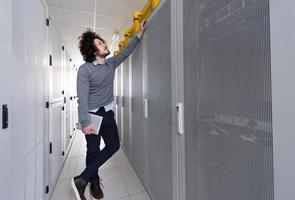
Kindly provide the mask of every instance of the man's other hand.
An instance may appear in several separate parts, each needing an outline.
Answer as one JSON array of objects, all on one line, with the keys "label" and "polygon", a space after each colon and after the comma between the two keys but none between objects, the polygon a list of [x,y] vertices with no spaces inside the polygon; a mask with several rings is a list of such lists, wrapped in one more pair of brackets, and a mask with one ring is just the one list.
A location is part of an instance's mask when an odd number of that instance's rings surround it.
[{"label": "man's other hand", "polygon": [[96,128],[92,125],[90,123],[90,125],[82,129],[82,131],[85,135],[89,135],[96,132]]}]

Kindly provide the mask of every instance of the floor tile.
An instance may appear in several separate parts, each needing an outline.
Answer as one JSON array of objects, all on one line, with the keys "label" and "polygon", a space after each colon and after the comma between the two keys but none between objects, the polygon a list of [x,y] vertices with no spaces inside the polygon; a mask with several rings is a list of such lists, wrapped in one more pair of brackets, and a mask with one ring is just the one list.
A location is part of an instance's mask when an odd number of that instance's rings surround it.
[{"label": "floor tile", "polygon": [[147,194],[146,192],[138,194],[131,196],[130,195],[130,200],[151,200]]},{"label": "floor tile", "polygon": [[129,195],[132,195],[140,193],[145,191],[145,190],[140,180],[134,170],[131,166],[132,165],[128,165],[126,166],[120,166],[119,168],[125,184],[127,184],[126,185]]}]

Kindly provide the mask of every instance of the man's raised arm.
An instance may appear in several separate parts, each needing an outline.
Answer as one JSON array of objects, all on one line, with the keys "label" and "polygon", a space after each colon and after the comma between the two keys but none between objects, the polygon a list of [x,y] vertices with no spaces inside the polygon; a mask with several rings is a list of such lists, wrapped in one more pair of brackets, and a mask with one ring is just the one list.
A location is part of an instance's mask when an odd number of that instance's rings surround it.
[{"label": "man's raised arm", "polygon": [[119,53],[117,55],[110,58],[108,60],[115,68],[119,66],[133,51],[136,47],[139,42],[143,36],[144,32],[145,32],[147,27],[146,25],[146,21],[144,21],[141,25],[140,29],[140,33],[133,37],[126,47]]}]

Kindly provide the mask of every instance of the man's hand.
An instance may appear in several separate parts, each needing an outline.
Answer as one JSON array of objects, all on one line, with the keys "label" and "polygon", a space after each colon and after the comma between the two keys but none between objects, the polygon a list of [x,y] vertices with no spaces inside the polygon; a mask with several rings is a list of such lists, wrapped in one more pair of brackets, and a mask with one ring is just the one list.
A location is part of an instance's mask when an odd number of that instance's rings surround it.
[{"label": "man's hand", "polygon": [[141,29],[141,31],[143,35],[146,30],[147,28],[147,23],[148,22],[144,21],[141,23],[140,31]]},{"label": "man's hand", "polygon": [[147,27],[146,23],[148,22],[144,21],[141,23],[139,36],[141,39],[144,34],[147,28]]},{"label": "man's hand", "polygon": [[85,135],[89,135],[96,132],[96,130],[94,126],[90,124],[90,125],[82,129],[82,131]]}]

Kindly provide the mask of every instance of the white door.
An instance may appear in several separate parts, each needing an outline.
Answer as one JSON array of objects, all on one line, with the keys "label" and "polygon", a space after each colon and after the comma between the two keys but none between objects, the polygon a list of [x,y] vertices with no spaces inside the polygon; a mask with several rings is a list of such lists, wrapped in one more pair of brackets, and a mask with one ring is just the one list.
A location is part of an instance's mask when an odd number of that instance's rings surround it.
[{"label": "white door", "polygon": [[[10,190],[12,182],[11,179],[11,137],[11,125],[10,121],[11,117],[11,112],[10,93],[11,81],[10,63],[8,59],[11,53],[11,32],[12,28],[11,17],[7,18],[7,16],[12,16],[12,0],[0,0],[0,23],[1,27],[5,27],[5,29],[1,28],[0,35],[0,91],[0,137],[0,179],[6,181],[1,181],[0,185],[0,189],[1,199],[5,199],[10,200],[12,196]],[[4,125],[8,125],[7,129]]]},{"label": "white door", "polygon": [[[0,52],[0,89],[1,93],[0,100],[1,112],[0,116],[1,122],[0,120],[1,125],[0,130],[0,158],[1,156],[0,165],[0,175],[1,179],[6,181],[1,181],[0,185],[0,189],[1,199],[10,199],[11,171],[10,172],[11,166],[10,168],[11,158],[11,130],[9,121],[11,113],[11,106],[9,96],[9,85],[10,80],[9,71],[9,64],[3,53],[1,47]],[[8,125],[9,126],[6,128],[2,126]]]},{"label": "white door", "polygon": [[62,82],[62,49],[61,38],[53,24],[50,20],[48,31],[48,48],[49,56],[48,54],[49,64],[49,102],[48,100],[49,108],[48,112],[49,117],[48,128],[49,133],[47,137],[48,139],[47,147],[49,155],[48,162],[48,178],[49,194],[51,193],[54,185],[58,177],[59,172],[62,166],[63,160],[63,153],[62,155],[63,147],[62,143],[63,127],[63,122],[62,122],[64,115],[63,105]]}]

